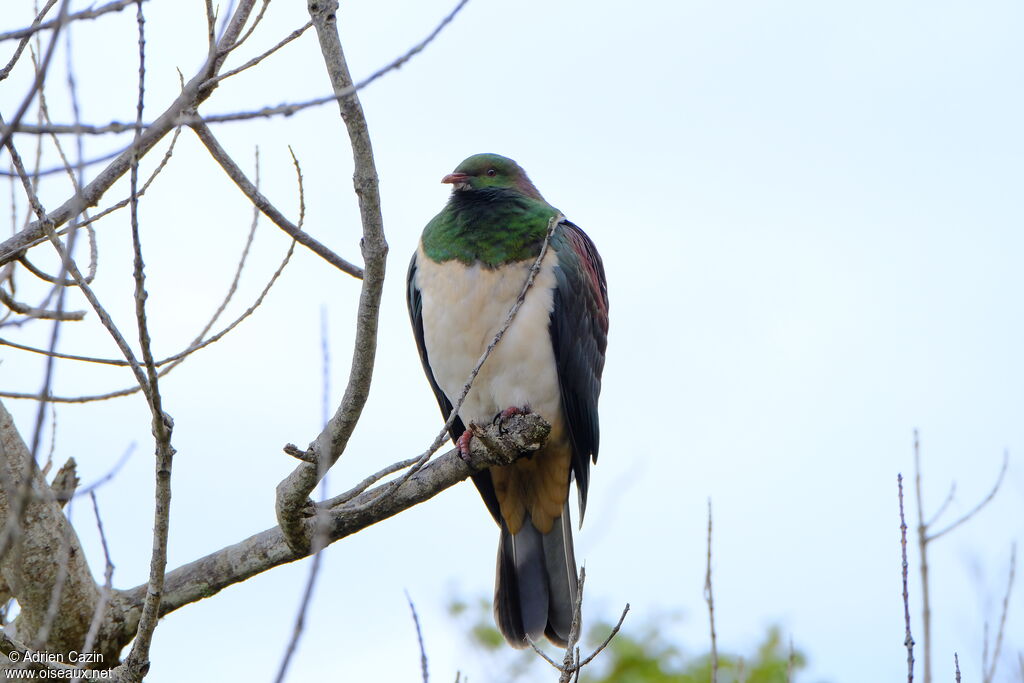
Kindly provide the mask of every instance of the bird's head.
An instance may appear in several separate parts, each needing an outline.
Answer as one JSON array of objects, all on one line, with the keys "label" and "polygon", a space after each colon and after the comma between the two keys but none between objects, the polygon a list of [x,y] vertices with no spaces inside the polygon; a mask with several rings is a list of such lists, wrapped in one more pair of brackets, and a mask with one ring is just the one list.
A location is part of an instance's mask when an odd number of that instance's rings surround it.
[{"label": "bird's head", "polygon": [[539,200],[543,200],[540,194],[521,167],[513,160],[496,154],[485,153],[472,156],[463,161],[454,171],[443,178],[442,183],[453,184],[453,192],[458,192],[498,188],[510,189]]}]

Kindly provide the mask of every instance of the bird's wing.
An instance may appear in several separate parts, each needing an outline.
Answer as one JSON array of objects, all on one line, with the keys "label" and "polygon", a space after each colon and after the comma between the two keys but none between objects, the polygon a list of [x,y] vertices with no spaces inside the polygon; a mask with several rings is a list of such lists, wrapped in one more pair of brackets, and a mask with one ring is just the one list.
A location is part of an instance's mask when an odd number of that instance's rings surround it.
[{"label": "bird's wing", "polygon": [[[407,302],[411,322],[422,365],[445,421],[449,418],[453,408],[451,401],[439,387],[431,369],[424,340],[424,331],[422,315],[422,296],[416,282],[417,261],[418,255],[414,254],[411,260],[407,277]],[[501,523],[500,509],[489,470],[485,470],[471,475],[474,483],[496,522]],[[448,431],[453,442],[457,441],[466,429],[461,419],[457,416]],[[457,301],[452,305],[458,305]]]},{"label": "bird's wing", "polygon": [[558,266],[555,270],[556,282],[549,328],[557,370],[563,414],[572,443],[572,467],[577,483],[581,522],[585,509],[591,460],[596,463],[599,446],[598,400],[607,344],[608,318],[607,285],[602,261],[592,241],[579,227],[564,220],[556,231],[552,244],[558,255]]}]

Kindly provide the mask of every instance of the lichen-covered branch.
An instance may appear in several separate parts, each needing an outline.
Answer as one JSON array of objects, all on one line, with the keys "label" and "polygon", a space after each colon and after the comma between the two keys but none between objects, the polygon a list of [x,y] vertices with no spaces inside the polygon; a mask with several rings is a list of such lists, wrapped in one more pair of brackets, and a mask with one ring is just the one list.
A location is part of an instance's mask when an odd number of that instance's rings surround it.
[{"label": "lichen-covered branch", "polygon": [[[388,496],[378,495],[386,483],[370,489],[340,505],[327,501],[321,505],[329,514],[326,525],[327,543],[333,543],[425,501],[486,467],[510,463],[523,454],[540,449],[550,432],[550,425],[537,414],[512,415],[481,429],[485,438],[472,440],[468,462],[460,457],[454,449],[434,459]],[[160,613],[166,614],[188,604],[213,595],[225,588],[280,565],[301,559],[310,553],[291,550],[280,527],[274,527],[167,573]],[[130,607],[125,617],[129,630],[133,620],[137,620],[146,589],[144,585],[118,593]],[[316,518],[306,515],[301,521],[303,533],[312,534]]]},{"label": "lichen-covered branch", "polygon": [[[0,508],[0,527],[11,526],[14,530],[10,549],[0,561],[0,574],[18,601],[20,613],[14,624],[13,638],[31,643],[44,622],[62,563],[66,572],[57,608],[60,618],[55,620],[49,630],[46,645],[49,652],[65,652],[82,648],[99,596],[99,591],[95,584],[74,530],[62,512],[60,502],[43,477],[5,407],[0,403]],[[110,618],[99,633],[94,650],[103,653],[106,661],[116,661],[118,652],[123,645],[111,630],[119,631],[116,626],[117,619]],[[24,488],[23,515],[18,515],[17,497]]]}]

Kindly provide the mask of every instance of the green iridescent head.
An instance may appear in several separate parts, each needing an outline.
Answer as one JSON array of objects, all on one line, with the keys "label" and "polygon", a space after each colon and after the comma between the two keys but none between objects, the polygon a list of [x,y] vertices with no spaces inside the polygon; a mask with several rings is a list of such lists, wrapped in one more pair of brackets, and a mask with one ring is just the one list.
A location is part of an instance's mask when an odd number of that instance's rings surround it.
[{"label": "green iridescent head", "polygon": [[514,160],[493,153],[482,153],[467,158],[452,173],[445,176],[441,182],[453,184],[453,192],[481,190],[492,188],[502,188],[513,189],[527,196],[540,200],[542,197],[525,172]]}]

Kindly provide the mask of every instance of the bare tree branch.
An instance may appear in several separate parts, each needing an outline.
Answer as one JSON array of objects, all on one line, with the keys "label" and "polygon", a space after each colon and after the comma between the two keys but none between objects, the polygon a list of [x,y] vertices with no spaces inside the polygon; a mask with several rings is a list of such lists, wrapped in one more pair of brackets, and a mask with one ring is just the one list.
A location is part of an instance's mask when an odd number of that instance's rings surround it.
[{"label": "bare tree branch", "polygon": [[[185,86],[180,94],[158,118],[143,131],[136,143],[120,153],[112,162],[78,193],[41,219],[32,222],[25,228],[0,244],[0,267],[18,257],[23,251],[44,241],[47,233],[46,225],[52,230],[58,228],[83,209],[95,205],[110,187],[128,171],[134,155],[143,156],[157,144],[168,132],[177,127],[177,120],[183,111],[192,110],[209,97],[216,85],[206,85],[207,81],[217,74],[224,58],[217,49],[211,52],[196,74]],[[253,8],[255,0],[241,0],[218,46],[230,45],[238,35]],[[10,121],[5,138],[15,127],[16,121]]]},{"label": "bare tree branch", "polygon": [[955,482],[951,484],[948,494],[934,515],[926,523],[923,502],[922,472],[920,464],[920,440],[918,431],[914,429],[914,438],[915,495],[917,500],[917,543],[920,555],[920,573],[921,579],[924,664],[924,683],[932,683],[931,659],[931,623],[932,615],[930,593],[928,550],[930,543],[952,531],[978,514],[994,497],[1001,485],[1008,467],[1009,454],[1005,451],[1001,469],[991,490],[981,501],[965,514],[939,532],[931,533],[931,529],[952,502],[956,488]]},{"label": "bare tree branch", "polygon": [[[337,100],[341,106],[346,97],[353,95],[386,74],[401,67],[430,44],[467,4],[469,0],[460,0],[453,10],[444,18],[426,38],[399,57],[354,85],[350,78],[344,87],[339,89],[336,82],[334,95],[321,97],[306,101],[265,107],[252,111],[224,114],[206,115],[201,118],[206,123],[219,123],[277,116],[290,116],[302,110],[318,106]],[[337,4],[329,2],[324,7],[316,3],[317,11],[325,15],[329,14],[332,22],[335,18],[334,14]],[[190,125],[194,124],[194,119],[183,118],[180,123]],[[310,2],[311,14],[315,3]]]},{"label": "bare tree branch", "polygon": [[147,125],[140,126],[134,123],[126,123],[114,121],[104,124],[66,124],[49,122],[40,124],[21,123],[16,126],[4,126],[0,129],[15,133],[40,136],[45,135],[96,135],[117,134],[135,131],[140,128],[144,129]]},{"label": "bare tree branch", "polygon": [[363,234],[361,245],[365,265],[357,313],[353,355],[348,382],[339,408],[311,447],[317,458],[317,464],[302,462],[277,488],[277,519],[291,547],[298,551],[307,551],[310,541],[302,523],[302,511],[311,492],[342,453],[359,418],[368,395],[374,366],[380,301],[382,295],[388,248],[384,235],[377,176],[368,130],[358,97],[355,92],[343,98],[340,93],[353,86],[336,25],[337,1],[309,0],[307,7],[319,39],[324,60],[350,140],[354,162],[353,182],[359,205]]},{"label": "bare tree branch", "polygon": [[[920,460],[920,443],[918,430],[914,429],[914,449],[915,491],[917,506],[918,520],[917,531],[921,580],[922,604],[922,617],[924,637],[923,649],[924,653],[924,683],[931,683],[931,612],[929,582],[929,569],[927,547],[929,541],[923,506]],[[953,495],[952,487],[948,499]]]},{"label": "bare tree branch", "polygon": [[582,618],[582,602],[586,575],[585,568],[581,567],[578,581],[579,587],[575,600],[573,617],[562,663],[557,663],[531,640],[530,645],[535,653],[560,672],[559,683],[568,683],[574,678],[578,681],[582,669],[592,662],[609,644],[619,631],[631,606],[627,603],[617,622],[603,642],[589,655],[581,660],[578,644],[580,637]]},{"label": "bare tree branch", "polygon": [[417,637],[420,654],[422,678],[423,683],[429,683],[428,662],[426,651],[419,619],[415,606],[407,590],[406,589],[405,594],[411,611]]},{"label": "bare tree branch", "polygon": [[5,306],[15,313],[38,319],[60,320],[65,321],[79,321],[84,319],[85,315],[85,311],[61,311],[36,308],[16,301],[0,287],[0,302]]},{"label": "bare tree branch", "polygon": [[[145,287],[145,274],[138,220],[138,167],[139,157],[136,151],[130,162],[130,211],[134,266],[136,316],[140,347],[146,368],[149,390],[147,394],[152,415],[152,431],[155,441],[155,486],[154,519],[148,589],[131,651],[123,665],[126,681],[141,681],[149,667],[149,649],[158,620],[167,560],[167,547],[170,521],[171,475],[174,451],[171,441],[173,422],[163,409],[156,366],[153,357],[145,304],[148,294]],[[145,75],[145,24],[142,0],[137,1],[137,13],[139,56],[139,71],[137,113],[136,123],[141,123],[144,105]],[[137,130],[133,147],[137,149],[141,130]]]},{"label": "bare tree branch", "polygon": [[97,499],[94,490],[89,492],[105,559],[104,584],[101,589],[99,598],[83,646],[82,652],[94,652],[93,648],[103,620],[105,609],[110,600],[113,591],[112,580],[114,568],[98,505]]},{"label": "bare tree branch", "polygon": [[[99,596],[75,532],[61,511],[60,506],[35,464],[10,415],[0,402],[0,465],[3,484],[0,488],[0,524],[19,526],[18,500],[12,498],[25,481],[30,495],[24,496],[25,514],[33,523],[20,528],[13,546],[0,561],[0,572],[17,597],[22,611],[14,625],[14,639],[32,638],[43,625],[60,569],[57,564],[63,564],[66,578],[59,605],[61,618],[55,622],[48,635],[47,646],[51,651],[64,652],[81,648]],[[120,647],[111,641],[109,630],[103,630],[97,641],[98,651],[104,652],[113,662]],[[59,563],[58,549],[63,541],[67,543],[67,562]]]},{"label": "bare tree branch", "polygon": [[[274,46],[258,56],[251,59],[241,66],[218,75],[205,85],[212,85],[217,82],[225,80],[242,72],[256,65],[305,33],[312,25],[311,20],[301,27],[295,30]],[[257,17],[257,23],[266,7],[270,3],[266,0],[260,12],[260,17]],[[247,37],[255,27],[255,22],[246,35]],[[239,45],[245,38],[239,41]]]},{"label": "bare tree branch", "polygon": [[[327,532],[327,510],[322,507],[316,510],[314,518],[314,530],[311,550],[313,555],[306,584],[295,621],[292,634],[278,670],[275,683],[283,683],[290,664],[304,629],[305,619],[322,562],[322,551],[330,542]],[[329,413],[330,379],[330,364],[329,341],[326,310],[321,307],[321,337],[322,371],[321,423],[326,424]],[[321,499],[326,498],[327,486],[327,477],[322,475],[320,489]],[[292,154],[299,177],[301,182],[301,171],[297,160]]]},{"label": "bare tree branch", "polygon": [[12,57],[2,70],[0,70],[0,80],[6,79],[9,75],[11,71],[20,59],[30,39],[34,33],[34,29],[39,26],[50,9],[56,4],[57,0],[47,0],[47,2],[38,13],[32,24],[29,28],[32,32],[22,38]]},{"label": "bare tree branch", "polygon": [[221,166],[227,174],[250,200],[276,225],[299,243],[308,248],[329,263],[342,271],[359,278],[363,277],[362,269],[348,262],[285,218],[256,187],[248,179],[215,138],[208,126],[200,122],[192,125],[192,129],[207,148],[211,155]]},{"label": "bare tree branch", "polygon": [[[251,111],[224,114],[200,115],[194,111],[183,110],[175,124],[192,126],[198,123],[220,123],[278,116],[290,116],[300,111],[335,101],[341,102],[344,98],[353,95],[388,73],[401,67],[427,47],[467,4],[469,0],[460,0],[453,10],[444,18],[426,38],[402,55],[357,83],[352,83],[341,89],[335,88],[335,94],[301,102],[270,106]],[[65,134],[80,133],[93,134],[121,133],[136,129],[136,124],[113,122],[96,126],[82,125],[54,124],[45,126],[25,124],[7,127],[8,131],[36,134],[50,133]],[[295,31],[265,53],[236,69],[210,78],[202,87],[210,87],[254,65],[296,38],[309,28],[312,22]],[[144,124],[144,128],[151,126],[155,124]],[[235,47],[230,47],[225,54]]]},{"label": "bare tree branch", "polygon": [[611,641],[620,630],[623,623],[630,609],[630,604],[627,602],[617,622],[603,642],[587,657],[582,660],[579,664],[579,670],[586,666],[609,645]]},{"label": "bare tree branch", "polygon": [[907,527],[904,514],[903,493],[903,482],[902,475],[898,474],[898,490],[900,521],[902,561],[902,589],[905,621],[905,644],[907,651],[907,683],[913,683],[913,671],[914,661],[913,652],[914,640],[911,634],[908,588],[907,533]]},{"label": "bare tree branch", "polygon": [[[990,662],[986,664],[983,657],[983,683],[993,683],[1002,645],[1009,606],[1009,602],[1015,578],[1016,562],[1016,544],[1014,543],[1011,549],[1011,554],[1007,584],[1003,599],[999,624]],[[987,648],[987,636],[986,638],[986,650]]]},{"label": "bare tree branch", "polygon": [[1000,471],[992,488],[986,496],[972,509],[955,521],[940,531],[928,536],[928,541],[933,541],[943,536],[969,520],[988,504],[992,500],[1002,484],[1005,475],[1008,468],[1009,456],[1008,452],[1004,452],[1004,456],[1002,465]]},{"label": "bare tree branch", "polygon": [[708,606],[710,630],[711,654],[711,683],[717,683],[718,675],[718,661],[717,642],[714,618],[714,605],[712,581],[712,510],[711,499],[708,498],[707,552],[706,575],[704,593],[705,600]]},{"label": "bare tree branch", "polygon": [[[67,19],[68,14],[69,0],[64,0],[61,4],[58,16],[54,24],[54,30],[40,66],[36,71],[36,74],[29,92],[24,98],[11,119],[0,134],[0,151],[4,148],[10,140],[13,133],[33,100],[42,87],[59,37],[60,31]],[[11,149],[13,155],[13,147]]]},{"label": "bare tree branch", "polygon": [[[89,19],[93,19],[108,13],[119,11],[131,5],[135,4],[137,0],[116,0],[98,8],[86,10],[67,15],[63,20],[57,19],[44,23],[36,23],[26,28],[0,33],[0,42],[13,39],[27,38],[38,32],[60,27],[74,21]],[[48,3],[47,9],[55,4],[56,0]]]},{"label": "bare tree branch", "polygon": [[[180,352],[155,363],[158,368],[172,362],[171,366],[162,369],[158,375],[162,378],[191,354],[221,339],[233,330],[259,307],[289,262],[294,250],[294,241],[289,247],[281,263],[253,304],[222,330],[207,339],[198,342],[194,341],[189,347]],[[53,403],[80,403],[104,400],[131,395],[141,390],[141,386],[137,384],[131,387],[105,394],[73,397],[49,396],[47,400]],[[130,362],[111,359],[101,359],[53,353],[43,350],[30,347],[18,346],[26,350],[62,358],[130,367]],[[0,397],[4,398],[40,400],[38,395],[14,392],[0,391]],[[0,343],[13,346],[6,339]]]},{"label": "bare tree branch", "polygon": [[[494,465],[509,464],[525,453],[539,449],[547,437],[551,427],[537,414],[507,416],[486,428],[492,442],[502,450],[492,451],[479,440],[471,441],[468,463],[453,449],[431,461],[403,486],[388,496],[379,496],[378,489],[371,489],[345,503],[335,506],[329,500],[315,507],[330,512],[326,524],[328,545],[427,500],[476,472]],[[160,610],[162,616],[185,605],[210,596],[229,586],[280,565],[306,557],[309,553],[296,552],[289,547],[280,528],[276,526],[167,573]],[[124,627],[132,632],[146,589],[145,585],[117,593],[128,607]],[[312,539],[315,529],[315,519],[307,517],[302,522]]]}]

